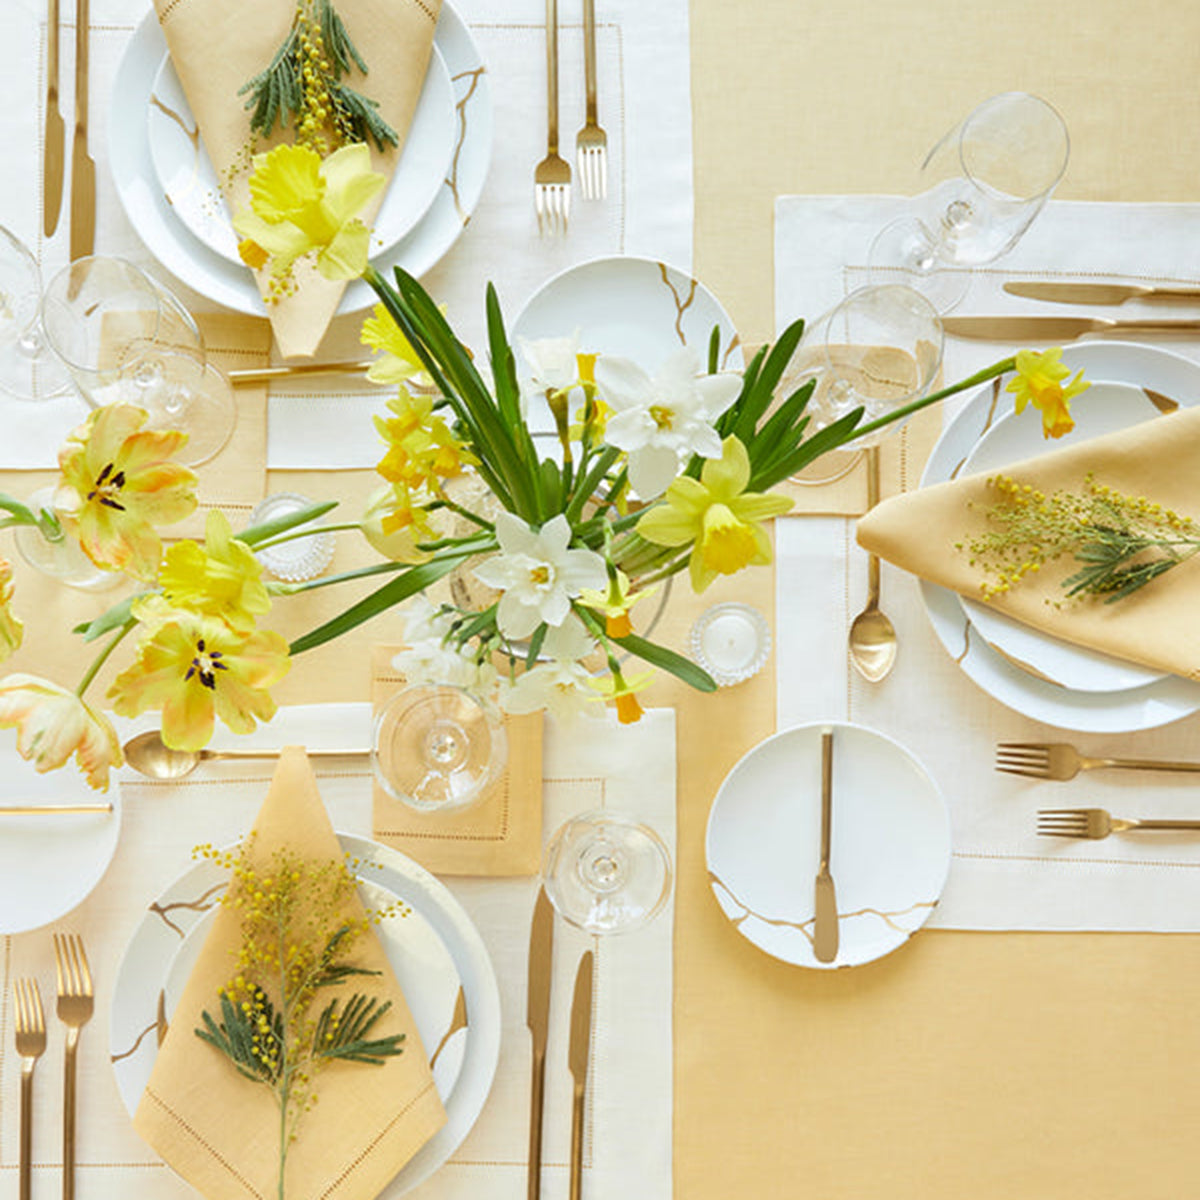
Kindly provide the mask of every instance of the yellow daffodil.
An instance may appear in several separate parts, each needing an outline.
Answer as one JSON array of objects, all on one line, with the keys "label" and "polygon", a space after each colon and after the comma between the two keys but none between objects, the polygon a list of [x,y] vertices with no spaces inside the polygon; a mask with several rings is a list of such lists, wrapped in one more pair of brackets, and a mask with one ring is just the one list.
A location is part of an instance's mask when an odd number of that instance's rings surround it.
[{"label": "yellow daffodil", "polygon": [[361,275],[367,264],[370,233],[358,214],[386,183],[384,176],[371,170],[370,148],[360,142],[343,147],[323,159],[310,147],[284,144],[254,158],[254,170],[250,180],[251,209],[238,212],[232,223],[243,239],[238,248],[243,260],[256,269],[269,264],[273,276],[289,277],[296,259],[315,252],[318,271],[327,279],[348,279]]},{"label": "yellow daffodil", "polygon": [[54,499],[62,522],[96,566],[125,572],[144,582],[156,578],[163,546],[155,527],[181,521],[196,508],[195,474],[184,466],[167,460],[185,444],[186,433],[143,430],[148,414],[138,407],[115,404],[95,409],[84,424],[72,433],[58,456],[63,479]]},{"label": "yellow daffodil", "polygon": [[393,561],[415,564],[428,561],[433,555],[418,548],[419,541],[434,534],[428,523],[428,513],[420,506],[414,504],[411,495],[400,485],[380,488],[371,495],[359,525],[368,543],[383,557]]},{"label": "yellow daffodil", "polygon": [[163,739],[168,746],[188,751],[201,749],[211,737],[217,716],[234,732],[247,733],[253,730],[257,720],[268,721],[277,709],[267,689],[283,678],[290,666],[287,641],[273,630],[239,634],[218,619],[179,611],[162,620],[140,644],[137,660],[116,678],[108,694],[118,715],[135,716],[148,709],[161,708]]},{"label": "yellow daffodil", "polygon": [[606,616],[606,635],[612,638],[624,637],[633,632],[630,615],[630,611],[636,603],[658,591],[658,584],[633,593],[629,591],[630,581],[623,571],[616,570],[607,589],[584,589],[578,598],[584,606]]},{"label": "yellow daffodil", "polygon": [[17,728],[17,751],[41,773],[60,768],[74,755],[77,765],[85,775],[90,786],[98,790],[107,790],[109,769],[122,765],[123,757],[117,734],[107,719],[84,702],[78,695],[43,678],[24,674],[14,674],[0,680],[0,728]]},{"label": "yellow daffodil", "polygon": [[164,599],[171,607],[219,617],[237,632],[249,632],[255,628],[256,618],[269,611],[271,602],[262,578],[262,567],[249,547],[234,537],[228,519],[217,509],[208,514],[204,547],[192,540],[182,541],[167,550],[159,576]]},{"label": "yellow daffodil", "polygon": [[1090,387],[1090,383],[1084,380],[1082,370],[1064,387],[1063,382],[1070,374],[1070,369],[1061,362],[1062,348],[1054,347],[1042,352],[1023,350],[1016,354],[1016,376],[1006,385],[1006,390],[1015,394],[1015,412],[1020,413],[1030,403],[1042,412],[1044,438],[1059,438],[1075,427],[1069,411],[1069,401]]},{"label": "yellow daffodil", "polygon": [[636,694],[648,688],[654,679],[654,672],[646,672],[627,680],[618,667],[614,667],[609,678],[602,680],[591,679],[591,685],[604,701],[614,703],[619,723],[624,724],[636,723],[643,714],[644,710]]},{"label": "yellow daffodil", "polygon": [[699,481],[689,476],[678,477],[668,487],[663,501],[647,511],[637,523],[637,531],[650,542],[666,546],[684,546],[691,542],[690,574],[694,591],[702,591],[720,574],[732,574],[750,564],[765,564],[771,562],[771,543],[761,521],[790,510],[793,501],[782,496],[745,491],[750,475],[749,455],[741,442],[732,435],[723,442],[721,458],[705,461]]},{"label": "yellow daffodil", "polygon": [[462,473],[464,466],[477,461],[464,444],[457,440],[444,420],[433,412],[433,399],[428,396],[414,396],[402,387],[399,396],[387,402],[393,417],[375,417],[375,425],[389,449],[375,469],[389,482],[413,489],[429,486]]},{"label": "yellow daffodil", "polygon": [[11,563],[0,557],[0,662],[10,656],[21,644],[23,633],[23,625],[13,611],[11,605],[14,589]]},{"label": "yellow daffodil", "polygon": [[364,321],[360,335],[361,343],[379,352],[381,356],[373,362],[367,372],[367,378],[379,384],[398,385],[412,384],[416,386],[427,387],[432,385],[432,380],[410,343],[383,304],[377,304],[374,309],[374,316]]}]

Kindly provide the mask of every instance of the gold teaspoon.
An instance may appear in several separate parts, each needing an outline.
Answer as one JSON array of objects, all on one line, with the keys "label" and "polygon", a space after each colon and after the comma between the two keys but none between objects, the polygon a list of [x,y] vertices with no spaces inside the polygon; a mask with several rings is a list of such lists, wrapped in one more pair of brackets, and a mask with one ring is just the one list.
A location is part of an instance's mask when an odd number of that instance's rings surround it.
[{"label": "gold teaspoon", "polygon": [[[853,620],[849,633],[849,650],[851,661],[860,674],[870,682],[879,682],[889,674],[895,662],[897,650],[897,636],[892,621],[879,609],[880,587],[880,562],[878,556],[871,554],[868,558],[868,593],[866,606]],[[878,503],[880,486],[879,450],[876,445],[866,448],[868,480],[868,511]]]},{"label": "gold teaspoon", "polygon": [[[250,749],[182,751],[165,746],[159,731],[150,731],[132,738],[123,748],[127,764],[142,774],[155,779],[176,779],[188,775],[202,762],[221,759],[238,760],[270,759],[279,757],[281,749]],[[370,752],[365,749],[311,749],[307,751],[308,757],[331,757],[366,756]]]}]

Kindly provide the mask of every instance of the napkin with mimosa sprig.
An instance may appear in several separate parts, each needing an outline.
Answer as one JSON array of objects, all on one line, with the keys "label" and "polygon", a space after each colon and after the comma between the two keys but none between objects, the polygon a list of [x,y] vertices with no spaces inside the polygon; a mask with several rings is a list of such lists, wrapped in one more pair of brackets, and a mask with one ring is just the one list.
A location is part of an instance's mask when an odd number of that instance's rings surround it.
[{"label": "napkin with mimosa sprig", "polygon": [[[136,1129],[181,1176],[211,1200],[259,1200],[268,1194],[372,1200],[444,1123],[446,1119],[416,1027],[381,944],[371,928],[358,929],[366,914],[354,891],[339,898],[340,911],[324,914],[312,900],[323,893],[323,880],[343,866],[343,857],[303,748],[285,747],[264,803],[244,846],[230,890],[242,905],[221,903],[174,1014],[134,1120]],[[248,1076],[223,1051],[196,1035],[209,1012],[226,1027],[230,1019],[221,1002],[222,989],[240,989],[255,967],[246,963],[243,922],[248,904],[263,901],[258,892],[280,888],[281,863],[305,891],[291,927],[303,934],[319,922],[353,929],[351,950],[331,957],[334,971],[362,970],[318,989],[315,1010],[337,995],[342,1023],[348,1023],[351,997],[356,993],[389,1008],[363,1038],[404,1039],[377,1063],[331,1058],[298,1083],[321,1101],[299,1112],[280,1182],[280,1109],[273,1086]],[[304,945],[287,962],[307,961]]]},{"label": "napkin with mimosa sprig", "polygon": [[[1200,629],[1195,620],[1195,601],[1200,585],[1200,558],[1189,555],[1200,534],[1200,503],[1195,486],[1195,463],[1200,460],[1200,407],[1156,417],[1131,428],[1072,444],[988,475],[978,474],[888,499],[857,522],[860,546],[924,579],[995,606],[997,611],[1070,643],[1176,675],[1200,680]],[[1167,568],[1163,546],[1179,559]]]},{"label": "napkin with mimosa sprig", "polygon": [[[243,86],[269,67],[293,31],[298,12],[304,10],[321,18],[331,0],[154,0],[174,65],[233,214],[249,209],[251,156],[295,140],[295,121],[281,131],[277,123],[268,137],[252,135]],[[381,148],[368,138],[371,168],[390,181],[424,84],[441,0],[333,0],[333,9],[368,70],[365,76],[352,62],[344,82],[378,106],[378,114],[396,134],[398,145]],[[346,281],[326,278],[305,258],[296,263],[293,288],[281,294],[273,285],[269,266],[255,271],[282,356],[312,356],[338,306]],[[383,199],[382,189],[359,210],[358,217],[369,226]]]}]

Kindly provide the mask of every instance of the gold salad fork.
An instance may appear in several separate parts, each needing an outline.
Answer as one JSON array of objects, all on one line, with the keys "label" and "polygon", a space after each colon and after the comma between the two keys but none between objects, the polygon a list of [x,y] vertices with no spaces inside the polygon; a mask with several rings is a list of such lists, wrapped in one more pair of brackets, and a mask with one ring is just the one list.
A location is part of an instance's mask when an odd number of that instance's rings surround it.
[{"label": "gold salad fork", "polygon": [[607,135],[598,122],[597,105],[597,66],[595,12],[595,0],[583,0],[583,15],[585,70],[585,124],[578,132],[576,140],[577,165],[584,199],[590,200],[607,198]]},{"label": "gold salad fork", "polygon": [[1109,834],[1137,830],[1200,830],[1200,820],[1172,819],[1129,819],[1112,817],[1108,811],[1100,808],[1067,809],[1040,809],[1037,815],[1037,832],[1042,835],[1096,840],[1106,838]]},{"label": "gold salad fork", "polygon": [[546,32],[547,44],[548,124],[548,154],[535,168],[535,204],[540,234],[565,234],[569,215],[571,187],[571,167],[559,156],[558,45],[557,0],[547,0]]},{"label": "gold salad fork", "polygon": [[74,1186],[76,1091],[76,1054],[81,1030],[93,1014],[94,992],[87,956],[80,938],[75,934],[60,935],[56,933],[53,937],[57,972],[57,1016],[67,1029],[64,1063],[63,1150],[63,1200],[74,1200]]},{"label": "gold salad fork", "polygon": [[1176,772],[1200,772],[1200,762],[1190,762],[1083,756],[1069,743],[1002,743],[997,746],[996,770],[1028,777],[1064,781],[1072,779],[1081,771],[1103,768],[1140,769]]},{"label": "gold salad fork", "polygon": [[14,982],[15,1038],[17,1052],[22,1061],[20,1105],[19,1180],[19,1200],[29,1200],[31,1192],[33,1075],[36,1061],[45,1051],[47,1042],[45,1021],[39,988],[35,980],[21,978]]}]

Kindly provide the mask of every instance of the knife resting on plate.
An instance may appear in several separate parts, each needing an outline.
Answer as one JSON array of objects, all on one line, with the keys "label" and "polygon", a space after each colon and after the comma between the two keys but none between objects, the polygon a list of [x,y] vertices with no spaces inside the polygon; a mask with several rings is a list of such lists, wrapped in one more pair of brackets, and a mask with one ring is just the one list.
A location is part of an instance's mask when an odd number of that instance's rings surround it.
[{"label": "knife resting on plate", "polygon": [[1167,303],[1192,302],[1200,301],[1200,287],[1174,287],[1086,282],[1010,281],[1003,284],[1003,291],[1024,298],[1053,302],[1104,305],[1117,305],[1133,299]]},{"label": "knife resting on plate", "polygon": [[1025,340],[1060,342],[1072,340],[1089,333],[1142,335],[1159,334],[1183,335],[1200,333],[1200,319],[1124,319],[1096,317],[1041,315],[1008,315],[1004,316],[950,316],[941,318],[945,334],[967,339],[1019,342]]}]

